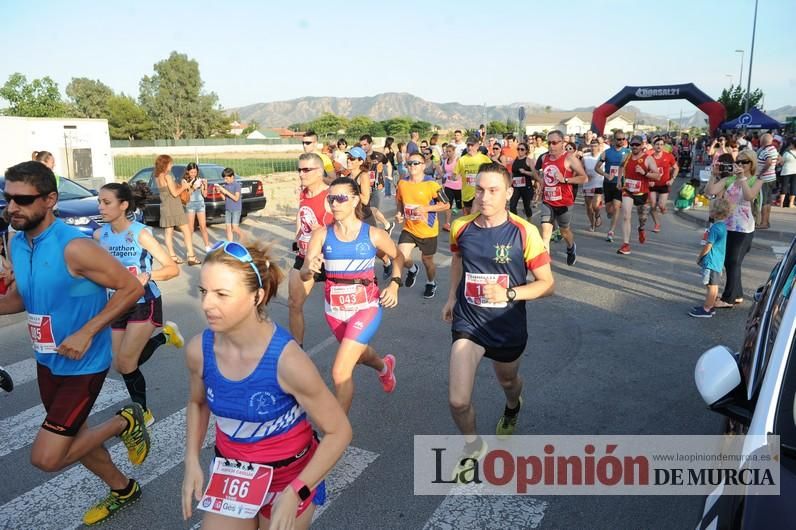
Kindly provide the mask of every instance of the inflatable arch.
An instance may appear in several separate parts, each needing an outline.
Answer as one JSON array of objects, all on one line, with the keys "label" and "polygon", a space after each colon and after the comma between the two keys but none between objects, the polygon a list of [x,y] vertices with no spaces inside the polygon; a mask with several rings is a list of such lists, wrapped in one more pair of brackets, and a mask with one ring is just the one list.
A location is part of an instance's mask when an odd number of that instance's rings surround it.
[{"label": "inflatable arch", "polygon": [[645,101],[680,99],[686,99],[708,115],[709,127],[710,132],[717,130],[722,122],[726,119],[726,111],[723,105],[715,101],[700,90],[694,84],[650,86],[626,86],[610,99],[595,109],[592,116],[591,130],[598,134],[603,134],[607,118],[631,101],[639,100]]}]

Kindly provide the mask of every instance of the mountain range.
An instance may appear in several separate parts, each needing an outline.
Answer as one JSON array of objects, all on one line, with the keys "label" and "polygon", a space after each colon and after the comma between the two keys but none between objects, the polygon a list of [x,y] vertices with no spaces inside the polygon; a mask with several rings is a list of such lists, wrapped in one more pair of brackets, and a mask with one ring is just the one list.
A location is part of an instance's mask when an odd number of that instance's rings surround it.
[{"label": "mountain range", "polygon": [[[256,121],[260,127],[284,127],[297,123],[308,122],[328,112],[348,118],[356,116],[367,116],[377,121],[402,116],[408,116],[418,120],[423,120],[447,129],[452,127],[475,128],[481,123],[493,121],[517,120],[519,107],[524,106],[528,115],[553,111],[571,111],[575,112],[592,111],[594,107],[581,107],[574,109],[562,109],[534,102],[520,102],[498,106],[467,105],[454,102],[446,103],[434,103],[408,93],[385,93],[367,97],[306,97],[283,101],[253,104],[241,107],[225,109],[227,113],[237,112],[242,122]],[[666,127],[669,120],[680,122],[680,117],[670,117],[645,113],[629,104],[620,111],[624,114],[636,115],[636,122]],[[698,110],[694,114],[682,116],[681,127],[704,126],[706,115]],[[767,113],[778,121],[784,121],[786,116],[796,115],[796,106],[785,106]]]}]

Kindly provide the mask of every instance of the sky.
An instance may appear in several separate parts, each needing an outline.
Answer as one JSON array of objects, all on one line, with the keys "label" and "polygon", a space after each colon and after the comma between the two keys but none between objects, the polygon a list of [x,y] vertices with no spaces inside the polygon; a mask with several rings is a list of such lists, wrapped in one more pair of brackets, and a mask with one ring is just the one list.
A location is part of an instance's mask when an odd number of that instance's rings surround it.
[{"label": "sky", "polygon": [[[0,82],[16,71],[30,79],[51,76],[63,91],[73,76],[99,79],[113,89],[137,97],[140,78],[153,73],[153,65],[176,50],[198,61],[205,91],[215,91],[223,108],[309,96],[367,97],[385,92],[407,92],[430,101],[496,105],[531,102],[564,109],[601,104],[625,86],[692,83],[716,99],[723,88],[738,81],[743,49],[743,87],[747,82],[755,0],[676,0],[640,3],[632,0],[477,2],[462,0],[379,2],[261,1],[139,0],[132,2],[4,0],[0,4]],[[766,109],[796,104],[796,30],[796,0],[760,0],[751,87],[763,89]],[[692,114],[695,109],[689,102],[634,102],[642,111],[672,116]]]}]

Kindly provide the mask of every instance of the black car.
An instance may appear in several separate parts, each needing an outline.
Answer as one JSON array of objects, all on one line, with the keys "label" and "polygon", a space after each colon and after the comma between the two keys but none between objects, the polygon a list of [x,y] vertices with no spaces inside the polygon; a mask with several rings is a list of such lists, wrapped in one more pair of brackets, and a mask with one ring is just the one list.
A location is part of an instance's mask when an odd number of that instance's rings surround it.
[{"label": "black car", "polygon": [[[223,183],[222,171],[224,167],[214,164],[199,164],[199,177],[205,179],[208,184],[205,201],[207,223],[219,222],[223,223],[225,211],[225,197],[215,188]],[[153,166],[139,170],[128,182],[132,187],[139,182],[144,182],[150,188],[150,193],[146,199],[144,214],[144,222],[149,224],[158,225],[160,216],[160,195],[153,174]],[[258,211],[264,208],[266,204],[262,182],[256,179],[238,179],[241,185],[242,205],[241,218],[246,217],[250,213]],[[184,175],[186,164],[175,164],[172,168],[172,174],[178,184]]]}]

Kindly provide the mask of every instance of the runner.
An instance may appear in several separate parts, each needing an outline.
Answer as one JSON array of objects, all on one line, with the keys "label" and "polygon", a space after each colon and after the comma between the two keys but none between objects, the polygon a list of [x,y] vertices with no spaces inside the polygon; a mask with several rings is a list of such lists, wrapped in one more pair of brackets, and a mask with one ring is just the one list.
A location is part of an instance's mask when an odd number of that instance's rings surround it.
[{"label": "runner", "polygon": [[[283,274],[262,245],[246,247],[236,242],[221,241],[211,249],[201,270],[199,290],[208,328],[191,340],[185,351],[190,380],[190,395],[187,407],[185,469],[181,495],[183,518],[190,518],[194,501],[206,510],[202,524],[203,529],[294,528],[305,529],[310,526],[315,506],[323,504],[325,499],[324,478],[343,453],[352,436],[350,424],[306,353],[301,350],[288,332],[269,318],[265,307],[276,293]],[[215,454],[207,489],[208,496],[203,498],[204,475],[200,456],[211,412],[216,417]],[[242,478],[240,473],[248,471],[253,479],[245,487],[227,487],[225,480]],[[319,443],[314,435],[308,415],[325,435]],[[301,168],[309,161],[300,160]]]},{"label": "runner", "polygon": [[[89,525],[101,522],[141,497],[141,488],[136,481],[125,476],[113,463],[103,443],[119,435],[126,446],[131,463],[139,466],[148,456],[150,445],[142,407],[136,403],[126,406],[102,424],[89,429],[86,420],[101,389],[112,360],[110,323],[117,318],[143,294],[144,288],[119,262],[73,227],[56,218],[53,211],[58,199],[55,176],[48,166],[29,160],[6,170],[4,192],[11,225],[17,232],[10,247],[15,280],[5,296],[0,297],[0,315],[28,311],[28,325],[37,361],[37,380],[46,416],[32,446],[30,459],[34,466],[46,472],[57,472],[79,461],[111,488],[109,495],[85,513],[83,523]],[[106,289],[114,289],[114,294],[108,299]]]},{"label": "runner", "polygon": [[463,215],[469,215],[472,208],[475,197],[475,190],[476,176],[481,165],[493,163],[489,157],[478,151],[480,146],[478,138],[470,137],[467,141],[467,152],[458,159],[455,167],[454,172],[462,182],[462,193]]},{"label": "runner", "polygon": [[[513,435],[522,403],[521,397],[523,382],[519,372],[519,362],[527,344],[526,307],[525,302],[552,294],[554,285],[549,256],[535,226],[506,211],[506,203],[511,194],[510,176],[501,164],[491,164],[482,167],[476,180],[480,212],[454,220],[450,238],[452,256],[449,297],[442,311],[442,320],[452,323],[452,340],[449,381],[449,404],[453,419],[466,441],[462,458],[481,459],[487,452],[487,445],[477,434],[475,409],[472,398],[475,375],[481,359],[485,357],[493,361],[493,368],[506,397],[505,411],[496,425],[496,434],[501,437]],[[461,460],[452,473],[455,480],[464,467]],[[531,283],[527,279],[528,271],[534,279]]]},{"label": "runner", "polygon": [[461,156],[465,153],[467,149],[467,145],[464,140],[462,132],[460,129],[455,129],[454,134],[453,145],[456,151],[455,153],[457,158]]},{"label": "runner", "polygon": [[587,215],[590,225],[589,230],[593,232],[602,225],[602,220],[600,212],[603,201],[603,187],[604,177],[596,172],[595,168],[600,158],[600,146],[596,138],[593,138],[589,146],[590,151],[582,157],[582,161],[589,180],[583,187],[584,195],[584,201]]},{"label": "runner", "polygon": [[520,143],[517,147],[517,157],[511,162],[512,188],[512,193],[509,208],[511,213],[517,216],[517,205],[522,198],[524,212],[526,219],[530,222],[532,215],[532,205],[534,194],[533,184],[534,180],[534,173],[532,169],[533,162],[528,158],[529,147],[527,143]]},{"label": "runner", "polygon": [[336,178],[336,175],[334,163],[326,154],[317,152],[318,140],[317,134],[312,130],[307,130],[302,137],[302,145],[304,153],[311,153],[316,155],[321,158],[324,171],[323,177],[327,185],[330,182]]},{"label": "runner", "polygon": [[[115,368],[122,376],[132,400],[142,406],[147,427],[155,421],[146,399],[146,382],[140,368],[153,354],[158,347],[167,343],[181,349],[185,344],[176,324],[170,321],[163,322],[162,296],[156,282],[168,280],[179,275],[179,269],[144,224],[129,221],[127,214],[144,204],[146,196],[135,196],[127,183],[109,183],[100,188],[98,200],[100,213],[105,224],[94,232],[94,237],[104,249],[120,261],[125,268],[133,274],[144,287],[144,295],[126,312],[111,323],[113,352]],[[153,269],[153,258],[161,264],[161,268]],[[162,327],[162,332],[152,337],[153,331]]]},{"label": "runner", "polygon": [[617,250],[618,254],[627,255],[631,253],[630,240],[632,209],[636,207],[639,222],[638,231],[639,244],[643,244],[646,240],[645,226],[649,210],[649,193],[650,181],[657,181],[661,178],[653,157],[644,150],[642,138],[638,136],[633,136],[630,141],[631,151],[624,159],[620,168],[619,177],[622,183],[622,207],[623,223],[622,227],[623,237],[623,245]]},{"label": "runner", "polygon": [[[383,165],[387,158],[382,153],[378,152],[373,149],[373,140],[370,135],[366,134],[360,137],[360,146],[370,163],[367,169],[369,180],[369,191],[367,195],[368,199],[365,204],[369,207],[373,217],[373,223],[378,222],[382,224],[390,235],[394,227],[394,223],[389,222],[380,210],[381,191],[383,187],[382,172],[383,174]],[[365,196],[365,188],[362,188],[364,200]],[[359,182],[359,186],[364,186],[364,182]],[[357,173],[352,170],[352,174]]]},{"label": "runner", "polygon": [[595,167],[595,173],[604,177],[603,186],[603,192],[606,212],[610,220],[610,225],[605,240],[612,243],[621,210],[622,196],[620,187],[619,169],[623,161],[630,151],[625,145],[626,136],[623,132],[619,131],[614,134],[612,146],[602,153]]},{"label": "runner", "polygon": [[[354,393],[353,370],[357,364],[364,364],[376,370],[384,391],[390,393],[394,391],[396,381],[394,373],[395,359],[391,354],[381,359],[369,344],[381,323],[382,307],[393,308],[398,303],[397,291],[401,284],[400,276],[403,260],[394,243],[386,232],[363,222],[362,202],[356,182],[349,178],[340,178],[332,183],[328,197],[334,217],[334,223],[321,228],[313,234],[307,254],[308,258],[301,271],[302,278],[308,278],[325,266],[327,278],[325,288],[325,313],[327,323],[340,344],[332,369],[337,398],[346,414],[350,409]],[[374,267],[377,251],[393,260],[393,276],[388,287],[380,293],[375,276]],[[414,153],[413,159],[420,155]]]},{"label": "runner", "polygon": [[421,253],[421,259],[425,269],[427,280],[423,295],[427,299],[434,298],[437,286],[435,281],[436,269],[434,258],[437,250],[439,230],[438,213],[449,210],[450,206],[448,198],[439,183],[431,176],[424,174],[424,155],[412,154],[407,162],[410,177],[399,182],[396,194],[396,223],[404,223],[404,227],[399,237],[398,246],[407,270],[405,286],[410,289],[415,283],[418,269],[411,256],[413,248],[417,247]]},{"label": "runner", "polygon": [[442,230],[450,231],[450,225],[453,214],[462,209],[462,180],[454,171],[458,158],[457,154],[459,151],[456,145],[448,144],[445,148],[445,154],[440,167],[446,195],[450,198],[452,207],[445,211],[446,220]]},{"label": "runner", "polygon": [[296,222],[296,242],[293,247],[297,254],[288,276],[288,294],[289,328],[292,335],[301,347],[303,344],[305,327],[303,309],[305,301],[316,281],[323,281],[325,278],[322,272],[306,281],[302,280],[299,272],[304,264],[307,248],[313,232],[332,222],[332,216],[326,200],[328,189],[323,176],[323,161],[316,153],[305,153],[299,156],[298,165],[298,173],[302,188]]},{"label": "runner", "polygon": [[655,163],[661,174],[661,178],[650,187],[650,209],[654,225],[653,230],[654,234],[660,232],[660,223],[661,219],[657,214],[656,210],[660,210],[661,217],[667,213],[667,203],[672,183],[678,176],[680,169],[676,159],[673,154],[665,150],[665,142],[661,137],[656,137],[653,141],[653,147],[654,151],[653,156]]},{"label": "runner", "polygon": [[557,224],[563,238],[567,244],[567,263],[570,267],[577,262],[576,246],[573,233],[570,227],[572,213],[571,209],[574,204],[572,185],[584,183],[588,180],[581,162],[573,153],[565,153],[565,143],[561,131],[554,130],[548,133],[549,152],[542,157],[542,164],[541,175],[537,178],[541,181],[543,188],[543,198],[541,218],[542,228],[542,236],[545,248],[549,249],[554,224]]}]

